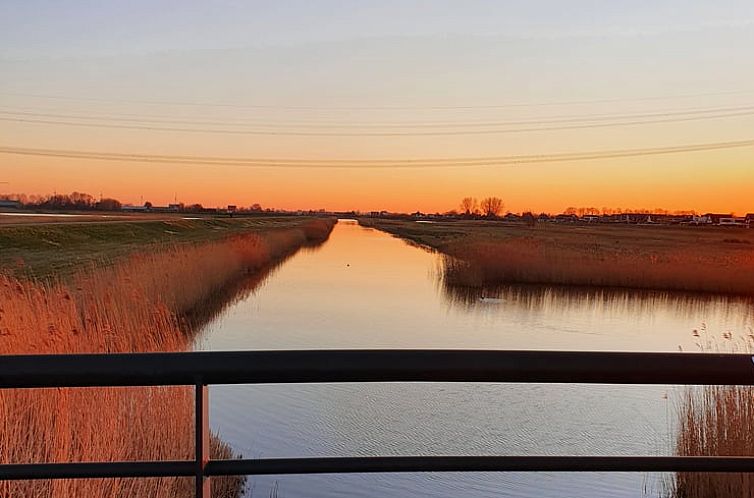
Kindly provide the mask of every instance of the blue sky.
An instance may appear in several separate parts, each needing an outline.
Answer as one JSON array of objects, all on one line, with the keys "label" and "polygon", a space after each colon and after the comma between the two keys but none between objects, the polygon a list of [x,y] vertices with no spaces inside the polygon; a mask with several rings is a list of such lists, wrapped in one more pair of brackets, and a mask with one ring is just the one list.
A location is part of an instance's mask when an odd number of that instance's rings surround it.
[{"label": "blue sky", "polygon": [[621,0],[611,1],[585,0],[485,1],[415,0],[227,1],[176,0],[164,1],[103,1],[7,0],[0,4],[0,55],[13,58],[45,56],[141,53],[178,49],[223,48],[345,40],[368,37],[451,35],[491,35],[521,37],[634,36],[672,31],[699,31],[746,25],[754,21],[754,3],[745,0],[712,2],[699,0],[673,1]]},{"label": "blue sky", "polygon": [[[656,147],[753,139],[754,113],[711,119],[604,128],[475,135],[367,137],[252,136],[42,123],[12,113],[35,113],[47,116],[103,116],[108,120],[148,119],[211,120],[233,128],[239,121],[289,125],[293,123],[457,123],[526,121],[564,117],[686,111],[695,108],[754,108],[754,3],[750,1],[585,1],[378,0],[342,1],[5,1],[0,3],[0,137],[0,146],[151,154],[308,159],[478,157]],[[195,200],[209,204],[258,202],[288,208],[322,207],[435,211],[455,207],[457,197],[499,194],[513,210],[558,210],[574,204],[726,210],[727,198],[738,199],[731,210],[752,210],[744,186],[754,184],[754,156],[749,148],[730,151],[522,168],[452,171],[428,175],[414,171],[291,174],[270,170],[208,172],[207,168],[88,162],[0,155],[0,172],[15,191],[40,192],[74,190],[107,191],[126,200],[147,196],[156,202],[172,199],[175,191],[192,192]],[[467,106],[471,109],[440,109],[436,107]]]}]

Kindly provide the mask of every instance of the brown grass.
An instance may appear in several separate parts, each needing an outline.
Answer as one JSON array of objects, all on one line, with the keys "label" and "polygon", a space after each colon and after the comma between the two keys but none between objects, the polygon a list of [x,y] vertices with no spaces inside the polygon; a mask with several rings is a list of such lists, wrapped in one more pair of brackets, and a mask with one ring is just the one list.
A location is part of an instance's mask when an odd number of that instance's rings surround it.
[{"label": "brown grass", "polygon": [[[333,224],[321,219],[302,228],[282,230],[260,235],[241,236],[219,242],[176,247],[166,251],[138,254],[115,266],[95,268],[77,274],[68,284],[31,282],[0,273],[0,354],[47,354],[51,353],[181,351],[190,347],[190,338],[180,326],[182,316],[222,287],[249,272],[257,271],[305,244],[326,238]],[[0,391],[0,463],[139,460],[152,459],[191,459],[192,450],[192,392],[187,388],[157,388],[61,389]],[[192,480],[169,478],[0,482],[0,497],[177,497],[190,496]],[[238,479],[215,479],[213,496],[236,496],[241,483]],[[213,438],[214,457],[232,458],[231,450]]]},{"label": "brown grass", "polygon": [[476,286],[488,284],[515,283],[654,289],[674,291],[754,295],[754,252],[729,255],[687,248],[637,251],[586,246],[577,248],[552,246],[530,238],[450,244],[445,250],[447,254],[444,273],[450,284]]},{"label": "brown grass", "polygon": [[[679,456],[754,456],[754,389],[750,386],[704,386],[700,387],[689,387],[683,392],[678,411],[678,425],[675,449]],[[674,475],[671,481],[665,483],[665,489],[662,494],[665,498],[748,498],[754,496],[754,473],[689,473],[681,472]],[[754,333],[750,332],[744,336],[729,331],[723,332],[719,340],[710,334],[705,324],[700,329],[693,332],[700,350],[718,352],[751,353],[754,342]]]},{"label": "brown grass", "polygon": [[[716,456],[754,456],[754,391],[751,387],[733,386],[709,386],[695,390],[687,390],[681,403],[679,435],[676,445],[676,452],[683,456],[711,455]],[[754,475],[741,473],[677,473],[664,495],[669,498],[749,498],[754,496]]]},{"label": "brown grass", "polygon": [[745,295],[754,295],[754,230],[712,227],[640,226],[570,226],[543,224],[534,227],[493,222],[459,222],[417,223],[366,219],[363,223],[438,250],[446,255],[443,272],[447,284],[474,287],[499,284],[536,284],[622,288]]}]

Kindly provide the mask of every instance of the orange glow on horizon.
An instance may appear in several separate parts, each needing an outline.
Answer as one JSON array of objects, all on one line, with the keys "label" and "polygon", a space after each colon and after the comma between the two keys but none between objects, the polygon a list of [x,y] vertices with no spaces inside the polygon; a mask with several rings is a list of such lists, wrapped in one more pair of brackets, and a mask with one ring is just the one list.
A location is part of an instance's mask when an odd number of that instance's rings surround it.
[{"label": "orange glow on horizon", "polygon": [[[658,158],[623,159],[597,163],[488,167],[440,170],[288,170],[135,164],[47,158],[23,158],[3,168],[3,176],[10,184],[0,186],[0,193],[48,194],[76,191],[116,198],[125,203],[151,202],[158,206],[177,201],[215,207],[233,204],[246,207],[257,202],[264,207],[290,210],[307,209],[407,212],[444,212],[457,209],[461,198],[468,196],[480,198],[492,195],[504,198],[506,211],[561,212],[568,207],[635,208],[745,213],[754,211],[751,188],[754,184],[754,170],[747,150]],[[719,164],[724,160],[731,166],[703,169],[706,164]],[[0,159],[7,165],[9,155]]]}]

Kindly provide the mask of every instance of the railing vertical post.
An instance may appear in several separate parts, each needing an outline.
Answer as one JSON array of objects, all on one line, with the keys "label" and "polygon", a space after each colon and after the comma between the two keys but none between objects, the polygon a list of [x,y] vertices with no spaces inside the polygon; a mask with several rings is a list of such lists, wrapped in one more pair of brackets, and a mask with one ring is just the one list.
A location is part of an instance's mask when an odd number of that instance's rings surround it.
[{"label": "railing vertical post", "polygon": [[211,498],[211,486],[210,479],[204,475],[204,470],[206,465],[210,458],[209,404],[208,401],[208,386],[197,380],[195,387],[195,476],[196,498]]}]

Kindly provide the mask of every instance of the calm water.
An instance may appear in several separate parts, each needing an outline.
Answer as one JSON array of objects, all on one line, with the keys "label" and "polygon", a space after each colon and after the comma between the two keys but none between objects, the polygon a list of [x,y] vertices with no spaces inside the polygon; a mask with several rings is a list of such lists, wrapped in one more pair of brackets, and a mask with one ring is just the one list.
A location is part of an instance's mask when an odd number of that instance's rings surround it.
[{"label": "calm water", "polygon": [[[438,277],[439,257],[388,235],[341,220],[327,243],[317,249],[302,251],[279,267],[261,286],[206,325],[196,344],[196,349],[441,348],[538,349],[657,351],[697,350],[694,328],[725,349],[731,345],[721,337],[726,330],[745,337],[753,326],[752,306],[743,301],[657,294],[586,292],[523,288],[481,291],[470,294],[444,287]],[[211,419],[216,431],[246,457],[484,454],[658,455],[672,453],[675,402],[680,389],[666,386],[569,386],[490,384],[345,384],[341,385],[221,386],[211,388]],[[431,474],[267,477],[253,479],[251,496],[266,496],[277,481],[281,497],[386,497],[390,496],[539,497],[638,497],[658,487],[658,476],[631,474]]]}]

